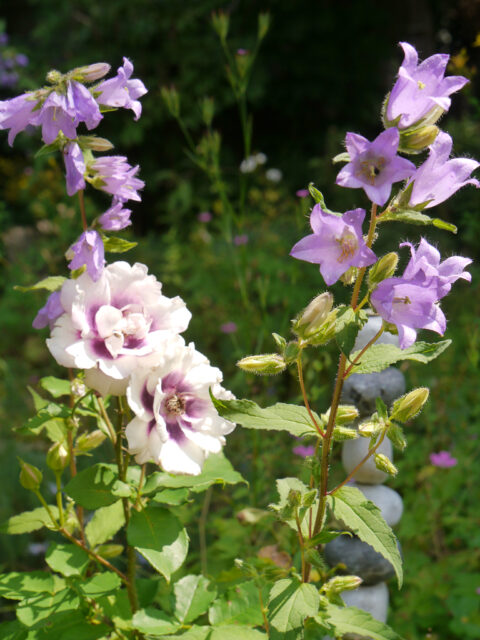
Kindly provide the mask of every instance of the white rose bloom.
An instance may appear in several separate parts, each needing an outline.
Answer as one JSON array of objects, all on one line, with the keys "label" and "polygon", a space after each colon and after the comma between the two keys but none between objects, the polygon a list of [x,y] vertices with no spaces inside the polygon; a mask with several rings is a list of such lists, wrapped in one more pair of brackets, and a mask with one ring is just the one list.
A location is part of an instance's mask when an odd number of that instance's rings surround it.
[{"label": "white rose bloom", "polygon": [[110,393],[121,395],[125,392],[129,376],[139,366],[154,366],[160,362],[167,343],[175,335],[187,328],[191,315],[181,297],[167,298],[161,292],[162,286],[143,264],[137,263],[132,266],[125,262],[119,261],[107,266],[98,281],[94,282],[86,272],[78,278],[66,281],[62,287],[60,296],[61,304],[65,312],[56,320],[47,346],[58,363],[66,367],[86,369],[86,383],[103,394]]},{"label": "white rose bloom", "polygon": [[153,369],[138,369],[133,372],[127,391],[127,399],[136,416],[126,427],[126,434],[129,450],[139,464],[151,461],[158,463],[166,472],[195,475],[200,474],[205,458],[211,453],[218,453],[225,442],[224,436],[234,429],[236,425],[220,417],[211,400],[209,393],[210,387],[215,397],[232,400],[233,395],[221,387],[222,373],[218,368],[210,366],[208,359],[196,350],[192,342],[187,347],[180,335],[170,342],[161,364]]}]

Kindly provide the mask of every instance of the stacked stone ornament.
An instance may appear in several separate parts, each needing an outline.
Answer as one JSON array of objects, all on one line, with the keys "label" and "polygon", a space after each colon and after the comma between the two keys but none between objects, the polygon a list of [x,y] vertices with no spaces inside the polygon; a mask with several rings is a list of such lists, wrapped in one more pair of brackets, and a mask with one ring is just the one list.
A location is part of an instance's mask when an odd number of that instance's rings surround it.
[{"label": "stacked stone ornament", "polygon": [[[393,566],[369,545],[365,543],[355,536],[343,535],[325,545],[325,559],[330,566],[345,565],[345,572],[350,575],[356,575],[362,578],[363,584],[355,590],[343,592],[342,597],[347,605],[357,607],[370,613],[373,617],[382,622],[387,621],[389,595],[386,583],[394,574]],[[360,421],[372,415],[376,410],[376,398],[380,397],[389,408],[394,400],[405,393],[405,380],[403,374],[397,369],[390,367],[380,373],[364,374],[353,374],[347,380],[344,386],[341,399],[342,404],[355,404],[359,412]],[[397,492],[383,484],[389,475],[376,467],[372,456],[354,475],[352,485],[358,489],[381,510],[382,516],[390,527],[399,523],[403,510],[403,500]],[[344,442],[342,452],[342,463],[347,474],[351,473],[368,452],[369,446],[369,438],[359,438]],[[378,316],[371,316],[357,337],[354,350],[362,349],[379,331],[382,321]],[[385,439],[377,451],[393,460],[393,449],[390,440]],[[385,331],[376,343],[398,344],[398,337]],[[357,636],[348,636],[353,639]]]}]

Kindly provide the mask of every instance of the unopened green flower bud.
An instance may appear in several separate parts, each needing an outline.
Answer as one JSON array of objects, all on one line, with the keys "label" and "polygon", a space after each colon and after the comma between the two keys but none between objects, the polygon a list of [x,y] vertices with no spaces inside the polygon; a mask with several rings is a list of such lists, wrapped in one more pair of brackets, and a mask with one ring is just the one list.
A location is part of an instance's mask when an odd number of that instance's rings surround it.
[{"label": "unopened green flower bud", "polygon": [[116,544],[106,544],[98,547],[97,552],[100,556],[106,559],[113,558],[119,556],[123,551],[123,546]]},{"label": "unopened green flower bud", "polygon": [[63,471],[69,462],[70,456],[68,450],[62,444],[58,442],[51,446],[47,453],[46,462],[48,467],[55,472],[59,472]]},{"label": "unopened green flower bud", "polygon": [[359,434],[357,430],[350,428],[336,425],[333,431],[333,437],[336,442],[340,442],[354,439],[358,438]]},{"label": "unopened green flower bud", "polygon": [[228,34],[229,26],[229,16],[220,10],[211,14],[212,25],[222,42],[225,41]]},{"label": "unopened green flower bud", "polygon": [[395,448],[401,451],[403,451],[407,445],[407,442],[404,435],[403,430],[398,424],[392,423],[388,426],[387,436],[390,440]]},{"label": "unopened green flower bud", "polygon": [[429,396],[429,388],[420,387],[412,391],[398,399],[394,402],[391,414],[391,419],[404,423],[418,415],[427,401]]},{"label": "unopened green flower bud", "polygon": [[178,118],[180,114],[180,98],[178,93],[174,86],[168,88],[163,86],[161,90],[161,95],[170,113],[174,118]]},{"label": "unopened green flower bud", "polygon": [[108,63],[95,63],[90,65],[82,67],[75,68],[71,73],[72,76],[78,77],[80,81],[85,82],[93,82],[105,76],[109,72],[111,67]]},{"label": "unopened green flower bud", "polygon": [[368,421],[361,423],[358,427],[359,435],[362,437],[366,437],[370,438],[378,434],[381,429],[382,429],[382,425],[377,422],[373,421]]},{"label": "unopened green flower bud", "polygon": [[46,76],[46,80],[51,84],[58,84],[61,80],[63,78],[63,74],[57,70],[52,69],[48,72]]},{"label": "unopened green flower bud", "polygon": [[78,454],[87,452],[96,448],[102,444],[106,438],[106,435],[100,430],[96,430],[90,433],[84,434],[79,436],[76,442],[75,451]]},{"label": "unopened green flower bud", "polygon": [[359,587],[363,581],[360,577],[352,575],[347,575],[343,576],[336,576],[332,578],[322,587],[322,591],[324,591],[327,593],[335,593],[339,594],[344,591],[349,590],[353,590]]},{"label": "unopened green flower bud", "polygon": [[82,149],[88,149],[99,152],[105,152],[110,150],[115,146],[107,139],[93,135],[91,136],[79,136],[79,142]]},{"label": "unopened green flower bud", "polygon": [[435,140],[440,130],[436,125],[428,125],[413,130],[401,131],[400,134],[399,151],[406,153],[420,153],[429,147]]},{"label": "unopened green flower bud", "polygon": [[340,278],[343,284],[347,286],[353,284],[357,278],[359,270],[357,267],[350,267]]},{"label": "unopened green flower bud", "polygon": [[300,492],[300,491],[294,489],[290,489],[287,499],[287,504],[291,507],[298,507],[301,505],[302,501],[302,496]]},{"label": "unopened green flower bud", "polygon": [[286,363],[282,356],[275,354],[262,354],[260,355],[254,355],[246,357],[237,362],[237,366],[243,370],[250,373],[254,373],[258,375],[274,375],[280,373],[286,369]]},{"label": "unopened green flower bud", "polygon": [[270,15],[267,11],[258,15],[258,38],[260,41],[264,38],[268,31],[270,26]]},{"label": "unopened green flower bud", "polygon": [[205,124],[210,127],[213,119],[215,107],[213,98],[209,97],[204,97],[201,104],[202,117]]},{"label": "unopened green flower bud", "polygon": [[325,292],[315,297],[301,313],[298,318],[294,321],[293,328],[293,332],[302,338],[307,339],[313,336],[321,330],[322,326],[327,319],[333,305],[333,297],[331,293]]},{"label": "unopened green flower bud", "polygon": [[331,311],[321,328],[318,332],[308,339],[308,343],[315,346],[319,345],[323,345],[327,343],[335,337],[336,327],[336,320],[338,309],[333,309],[335,310]]},{"label": "unopened green flower bud", "polygon": [[396,467],[392,462],[386,455],[377,453],[374,456],[376,468],[390,475],[394,476],[398,473],[398,469]]},{"label": "unopened green flower bud", "polygon": [[18,458],[21,468],[19,479],[20,479],[20,483],[25,489],[34,491],[38,490],[41,483],[43,479],[43,475],[41,471],[36,467]]},{"label": "unopened green flower bud", "polygon": [[394,252],[390,252],[384,256],[370,268],[368,275],[368,280],[369,288],[373,288],[377,284],[386,279],[392,277],[395,272],[399,259],[398,254]]},{"label": "unopened green flower bud", "polygon": [[357,409],[354,405],[339,405],[336,416],[336,425],[342,425],[347,424],[351,422],[359,417],[359,413]]}]

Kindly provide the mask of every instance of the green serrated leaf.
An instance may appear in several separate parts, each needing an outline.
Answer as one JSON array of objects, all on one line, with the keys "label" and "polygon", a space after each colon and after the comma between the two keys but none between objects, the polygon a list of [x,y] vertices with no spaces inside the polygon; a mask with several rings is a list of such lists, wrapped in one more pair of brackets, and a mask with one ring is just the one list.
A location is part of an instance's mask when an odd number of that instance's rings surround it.
[{"label": "green serrated leaf", "polygon": [[67,395],[68,397],[71,393],[71,389],[70,382],[53,376],[48,376],[40,379],[40,386],[45,390],[52,396],[56,398]]},{"label": "green serrated leaf", "polygon": [[[250,624],[253,626],[259,626],[263,624],[263,616],[260,603],[259,594],[259,589],[253,580],[235,586],[229,589],[227,593],[213,603],[209,610],[209,621],[211,625],[228,624]],[[265,586],[262,590],[262,601],[266,603],[268,596],[268,590]]]},{"label": "green serrated leaf", "polygon": [[392,564],[396,574],[399,587],[401,587],[403,579],[402,562],[395,535],[382,517],[379,509],[360,492],[357,488],[344,486],[339,489],[333,494],[328,496],[328,504],[335,518],[340,520],[362,540],[371,546]]},{"label": "green serrated leaf", "polygon": [[52,292],[58,290],[67,279],[67,278],[60,276],[50,276],[40,281],[33,285],[29,286],[22,286],[18,285],[14,287],[15,290],[23,292],[27,292],[37,290],[46,290]]},{"label": "green serrated leaf", "polygon": [[197,575],[188,575],[179,580],[174,586],[175,600],[175,609],[174,613],[177,619],[184,624],[194,621],[197,617],[206,612],[209,606],[216,597],[216,589],[210,585],[210,581],[205,577]]},{"label": "green serrated leaf", "polygon": [[51,544],[45,555],[45,560],[51,569],[66,577],[77,576],[82,576],[90,561],[88,554],[81,548],[73,544],[51,543]]},{"label": "green serrated leaf", "polygon": [[265,633],[255,630],[248,626],[234,625],[221,625],[218,627],[213,627],[209,636],[207,636],[208,640],[232,640],[266,640],[267,637]]},{"label": "green serrated leaf", "polygon": [[92,518],[88,523],[85,529],[85,533],[89,544],[93,547],[106,542],[112,538],[121,528],[125,522],[124,511],[122,501],[119,500],[111,505],[97,509]]},{"label": "green serrated leaf", "polygon": [[[293,435],[299,437],[307,434],[318,435],[316,430],[310,419],[308,412],[305,407],[282,403],[278,403],[270,407],[262,408],[254,402],[249,400],[220,400],[213,398],[215,406],[219,414],[227,419],[240,424],[246,428],[265,430],[287,431]],[[314,413],[315,418],[319,424],[323,421]]]},{"label": "green serrated leaf", "polygon": [[178,519],[169,511],[160,507],[149,506],[141,511],[133,511],[127,530],[127,538],[130,545],[135,547],[140,554],[160,573],[169,581],[172,573],[182,565],[186,557],[188,549],[188,536]]},{"label": "green serrated leaf", "polygon": [[38,158],[46,156],[56,152],[60,150],[60,148],[61,142],[57,140],[52,143],[43,145],[35,154],[35,158]]},{"label": "green serrated leaf", "polygon": [[175,633],[181,626],[178,622],[174,621],[165,613],[156,609],[149,607],[149,608],[138,610],[133,617],[133,627],[149,637],[164,636],[169,633]]},{"label": "green serrated leaf", "polygon": [[17,620],[12,620],[12,621],[0,623],[0,637],[4,640],[27,640],[29,630]]},{"label": "green serrated leaf", "polygon": [[119,237],[109,237],[103,236],[104,248],[106,252],[115,253],[124,253],[137,246],[138,242],[131,242]]},{"label": "green serrated leaf", "polygon": [[[367,373],[379,372],[397,362],[404,360],[410,360],[423,363],[427,363],[433,360],[441,354],[451,344],[451,340],[445,340],[435,343],[417,342],[409,348],[403,350],[394,345],[388,344],[375,344],[368,349],[362,356],[359,363],[354,366],[351,371],[346,377],[354,373],[362,374]],[[351,360],[353,360],[359,355],[360,351],[351,354]]]},{"label": "green serrated leaf", "polygon": [[277,581],[271,589],[268,604],[268,619],[273,632],[270,637],[274,640],[281,638],[285,640],[296,639],[298,630],[303,628],[305,618],[317,615],[320,602],[319,593],[313,584],[302,583],[293,577]]},{"label": "green serrated leaf", "polygon": [[174,475],[160,472],[154,473],[148,478],[142,491],[142,494],[147,495],[155,492],[160,488],[188,488],[195,493],[204,491],[214,484],[236,484],[242,482],[246,482],[239,473],[234,470],[231,464],[223,454],[219,453],[208,457],[205,462],[201,473],[196,476],[188,476]]},{"label": "green serrated leaf", "polygon": [[31,597],[39,593],[55,593],[55,581],[52,575],[43,571],[35,571],[33,572],[13,572],[5,574],[0,574],[0,596],[7,599],[21,600],[25,598]]},{"label": "green serrated leaf", "polygon": [[23,600],[16,609],[17,618],[26,626],[31,627],[43,620],[61,612],[70,611],[74,611],[79,608],[80,604],[79,596],[71,589],[67,588],[53,595],[47,595],[43,593],[28,599]]},{"label": "green serrated leaf", "polygon": [[189,488],[179,488],[177,489],[165,489],[158,492],[152,496],[152,500],[157,503],[161,504],[172,505],[179,505],[189,501]]},{"label": "green serrated leaf", "polygon": [[355,341],[360,330],[366,322],[368,318],[365,310],[354,311],[350,306],[338,308],[336,317],[335,332],[335,339],[342,353],[348,356],[354,347]]},{"label": "green serrated leaf", "polygon": [[96,509],[110,505],[117,501],[119,496],[118,494],[123,495],[125,491],[130,492],[128,486],[118,480],[117,476],[114,472],[112,466],[104,464],[97,464],[80,472],[70,480],[64,489],[65,493],[70,497],[78,504],[88,509]]},{"label": "green serrated leaf", "polygon": [[438,218],[432,218],[424,213],[411,209],[406,210],[402,210],[398,212],[389,212],[379,217],[378,222],[394,221],[403,222],[411,224],[423,226],[432,225],[438,228],[446,230],[456,234],[458,229],[455,225]]},{"label": "green serrated leaf", "polygon": [[[42,506],[31,511],[24,512],[20,514],[11,517],[0,525],[0,533],[4,533],[14,535],[33,532],[44,527],[53,528],[53,524],[50,517],[47,512]],[[50,505],[50,510],[53,516],[58,520],[59,515],[57,506]]]},{"label": "green serrated leaf", "polygon": [[[289,497],[292,491],[299,493],[302,498],[310,492],[310,489],[300,480],[296,478],[283,478],[276,481],[277,490],[280,498],[278,503],[269,507],[278,512],[284,510],[287,506],[289,501]],[[304,517],[310,510],[299,506],[298,511],[299,518],[301,525],[302,533],[305,539],[309,539],[310,523],[310,516]],[[295,517],[289,517],[289,514],[284,520],[287,525],[295,531],[299,530],[298,529]],[[318,507],[318,500],[314,502],[311,511],[311,519],[314,523]]]},{"label": "green serrated leaf", "polygon": [[108,572],[99,573],[87,579],[84,579],[78,583],[78,588],[86,598],[97,598],[101,596],[106,595],[115,591],[121,586],[121,581],[119,576],[113,572],[107,571]]},{"label": "green serrated leaf", "polygon": [[[351,633],[373,640],[403,640],[398,634],[385,624],[375,619],[368,613],[355,607],[339,607],[329,602],[326,606],[326,619],[333,627],[335,631],[335,635],[343,636],[345,634]],[[319,618],[320,623],[324,622]]]}]

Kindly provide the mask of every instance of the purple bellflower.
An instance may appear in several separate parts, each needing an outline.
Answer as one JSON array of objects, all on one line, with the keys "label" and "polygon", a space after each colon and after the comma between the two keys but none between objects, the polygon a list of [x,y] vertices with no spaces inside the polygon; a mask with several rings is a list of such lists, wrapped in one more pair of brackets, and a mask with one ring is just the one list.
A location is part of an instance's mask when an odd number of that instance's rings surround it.
[{"label": "purple bellflower", "polygon": [[86,184],[84,178],[84,176],[86,169],[84,158],[79,145],[75,142],[69,142],[64,147],[63,152],[66,170],[66,180],[67,194],[72,197],[76,192],[85,188]]},{"label": "purple bellflower", "polygon": [[313,456],[315,452],[315,447],[312,445],[299,445],[293,448],[293,453],[304,458],[311,456]]},{"label": "purple bellflower", "polygon": [[133,65],[125,56],[123,59],[123,67],[118,68],[116,77],[104,81],[95,88],[95,92],[101,92],[97,98],[98,104],[113,107],[122,107],[133,111],[135,115],[135,120],[138,120],[141,114],[142,108],[141,104],[138,99],[148,92],[141,80],[137,79],[130,79],[133,71]]},{"label": "purple bellflower", "polygon": [[143,188],[145,183],[141,180],[135,177],[139,169],[138,164],[135,168],[128,164],[126,157],[120,156],[104,156],[96,159],[90,166],[93,171],[101,181],[99,188],[113,195],[118,199],[123,201],[130,200],[140,201],[141,197],[136,191]]},{"label": "purple bellflower", "polygon": [[98,221],[102,229],[110,231],[117,231],[125,228],[131,224],[130,216],[131,214],[131,210],[123,208],[123,201],[114,199],[111,207],[98,218]]},{"label": "purple bellflower", "polygon": [[415,173],[415,165],[408,160],[396,155],[399,143],[399,131],[395,128],[390,128],[380,134],[374,141],[370,142],[362,136],[354,133],[346,133],[346,147],[350,157],[350,162],[343,167],[337,176],[336,183],[341,186],[351,188],[363,188],[370,200],[376,204],[381,206],[386,203],[390,195],[393,183],[409,178]]},{"label": "purple bellflower", "polygon": [[318,203],[313,209],[310,218],[310,222],[313,233],[296,243],[290,253],[295,258],[320,265],[320,271],[327,285],[332,285],[351,267],[367,267],[378,260],[372,250],[367,247],[362,235],[362,224],[365,217],[365,212],[362,208],[348,211],[341,217],[324,212]]},{"label": "purple bellflower", "polygon": [[42,126],[42,139],[47,144],[53,143],[61,130],[67,138],[73,139],[77,137],[76,128],[80,122],[84,122],[89,130],[94,129],[103,117],[100,112],[98,105],[89,90],[77,81],[70,81],[67,86],[66,94],[60,94],[52,91],[43,104],[34,123]]},{"label": "purple bellflower", "polygon": [[9,145],[12,146],[15,138],[18,133],[23,130],[29,125],[34,123],[38,112],[32,113],[37,104],[37,100],[34,93],[26,93],[14,98],[0,102],[0,130],[5,130],[9,129],[8,140]]},{"label": "purple bellflower", "polygon": [[415,206],[427,202],[424,208],[430,208],[446,200],[459,189],[468,184],[473,184],[476,188],[480,188],[480,182],[469,175],[480,166],[480,163],[472,159],[464,158],[449,159],[452,148],[452,139],[446,132],[440,132],[430,148],[429,158],[418,168],[413,181],[413,186],[410,198],[410,205]]},{"label": "purple bellflower", "polygon": [[404,52],[404,60],[399,70],[398,78],[389,96],[386,113],[388,120],[393,121],[400,117],[397,126],[401,129],[407,128],[417,123],[430,114],[433,110],[437,112],[436,120],[441,113],[448,110],[451,103],[450,94],[460,90],[469,80],[461,76],[452,76],[445,78],[444,74],[449,58],[447,54],[435,54],[425,60],[419,65],[417,52],[413,46],[405,42],[399,42]]},{"label": "purple bellflower", "polygon": [[64,311],[60,298],[60,291],[55,291],[50,294],[44,307],[39,310],[32,324],[33,328],[37,329],[41,329],[47,326],[47,325],[52,329],[56,319],[62,315]]},{"label": "purple bellflower", "polygon": [[97,282],[102,274],[105,261],[104,258],[104,247],[102,239],[98,231],[88,230],[83,232],[77,241],[70,248],[69,253],[73,252],[73,257],[68,265],[71,270],[79,269],[85,265],[87,272],[93,281]]},{"label": "purple bellflower", "polygon": [[436,286],[438,299],[442,298],[450,292],[452,283],[461,278],[471,282],[471,274],[464,270],[468,265],[472,263],[471,259],[460,256],[452,256],[441,262],[441,257],[438,250],[422,238],[416,251],[411,243],[407,242],[400,244],[400,247],[409,247],[411,252],[411,258],[407,266],[403,275],[403,279],[412,280],[430,286]]},{"label": "purple bellflower", "polygon": [[441,451],[437,453],[431,453],[429,457],[431,464],[437,467],[444,468],[450,468],[457,465],[457,459],[451,455],[449,451]]}]

